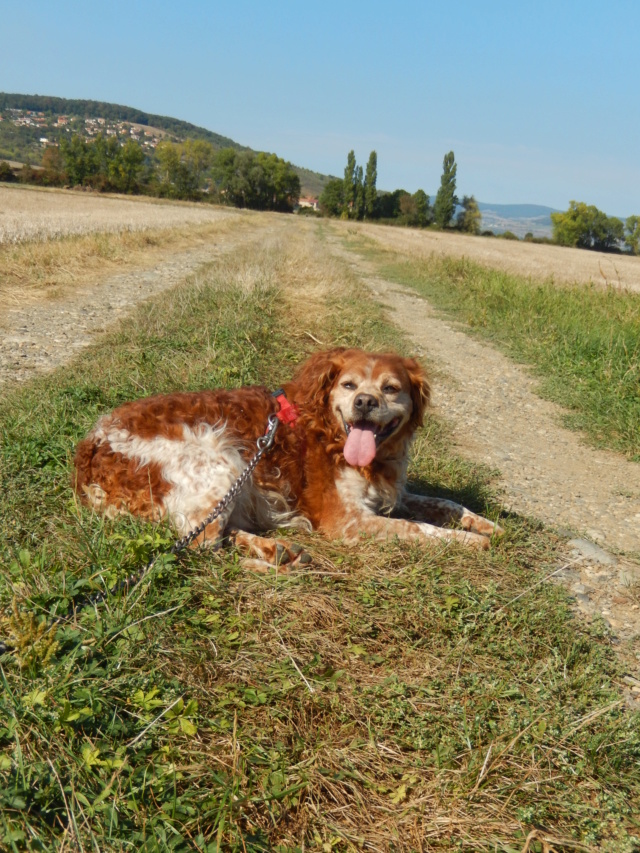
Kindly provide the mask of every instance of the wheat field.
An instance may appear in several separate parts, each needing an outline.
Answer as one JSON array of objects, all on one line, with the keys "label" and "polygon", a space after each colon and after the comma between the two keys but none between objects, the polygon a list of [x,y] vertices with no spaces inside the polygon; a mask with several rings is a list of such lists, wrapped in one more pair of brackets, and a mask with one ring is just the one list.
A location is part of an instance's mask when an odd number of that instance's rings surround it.
[{"label": "wheat field", "polygon": [[23,187],[0,186],[0,247],[34,241],[41,241],[100,232],[110,233],[154,230],[189,225],[199,225],[218,221],[236,215],[234,210],[187,202],[163,201],[138,197],[110,196],[74,191],[39,189]]}]

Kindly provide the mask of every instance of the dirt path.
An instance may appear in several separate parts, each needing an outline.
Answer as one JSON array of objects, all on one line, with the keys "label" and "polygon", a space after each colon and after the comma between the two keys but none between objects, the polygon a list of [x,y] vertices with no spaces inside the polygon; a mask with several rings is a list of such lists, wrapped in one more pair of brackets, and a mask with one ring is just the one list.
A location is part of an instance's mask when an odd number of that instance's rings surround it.
[{"label": "dirt path", "polygon": [[24,382],[41,373],[49,371],[71,360],[75,353],[90,345],[95,338],[139,303],[179,283],[203,265],[214,261],[232,250],[242,241],[250,240],[264,224],[244,225],[242,232],[222,235],[218,240],[215,235],[207,245],[174,252],[170,257],[160,257],[152,266],[142,269],[130,269],[125,273],[101,278],[96,281],[79,283],[73,290],[52,300],[44,294],[37,300],[20,307],[6,309],[0,321],[0,386],[6,382]]},{"label": "dirt path", "polygon": [[[506,509],[539,519],[568,538],[567,567],[557,575],[568,586],[585,614],[601,614],[621,640],[637,646],[635,656],[640,676],[640,579],[640,467],[616,454],[587,447],[577,434],[560,426],[561,409],[535,395],[535,381],[520,367],[489,346],[471,338],[453,324],[438,317],[427,301],[411,290],[377,277],[368,262],[342,248],[336,239],[329,240],[332,251],[349,262],[380,303],[388,307],[392,318],[413,342],[417,354],[424,357],[434,376],[434,407],[451,425],[457,453],[472,460],[484,462],[500,472],[494,485]],[[631,679],[630,685],[640,701],[640,680]]]}]

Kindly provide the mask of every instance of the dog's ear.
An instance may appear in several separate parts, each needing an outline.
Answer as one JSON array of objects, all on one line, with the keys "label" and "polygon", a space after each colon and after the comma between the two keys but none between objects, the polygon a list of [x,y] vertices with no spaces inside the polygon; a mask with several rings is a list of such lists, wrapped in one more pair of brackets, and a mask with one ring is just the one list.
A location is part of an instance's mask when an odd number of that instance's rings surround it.
[{"label": "dog's ear", "polygon": [[293,380],[296,398],[301,401],[312,402],[323,405],[336,377],[344,365],[344,360],[342,355],[347,349],[343,347],[325,351],[316,352],[302,364],[294,376]]},{"label": "dog's ear", "polygon": [[403,365],[409,378],[413,408],[413,412],[411,418],[411,422],[415,428],[422,426],[426,409],[430,401],[430,385],[424,370],[418,362],[412,358],[407,358],[403,360]]}]

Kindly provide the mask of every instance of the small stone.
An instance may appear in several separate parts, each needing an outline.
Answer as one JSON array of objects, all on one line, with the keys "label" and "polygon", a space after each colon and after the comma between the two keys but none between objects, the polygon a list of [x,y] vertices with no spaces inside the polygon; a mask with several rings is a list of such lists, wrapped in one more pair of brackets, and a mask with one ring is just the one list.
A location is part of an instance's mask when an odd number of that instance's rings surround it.
[{"label": "small stone", "polygon": [[585,539],[577,538],[569,541],[568,545],[578,552],[586,558],[604,565],[616,565],[618,561],[616,557],[597,545]]}]

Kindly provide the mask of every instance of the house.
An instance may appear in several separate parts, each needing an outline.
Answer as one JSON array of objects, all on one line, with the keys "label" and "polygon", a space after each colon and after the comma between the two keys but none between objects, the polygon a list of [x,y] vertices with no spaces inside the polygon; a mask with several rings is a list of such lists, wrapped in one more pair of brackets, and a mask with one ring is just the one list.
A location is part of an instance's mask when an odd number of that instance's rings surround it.
[{"label": "house", "polygon": [[300,197],[297,205],[301,208],[311,208],[315,210],[319,209],[318,199],[311,197]]}]

